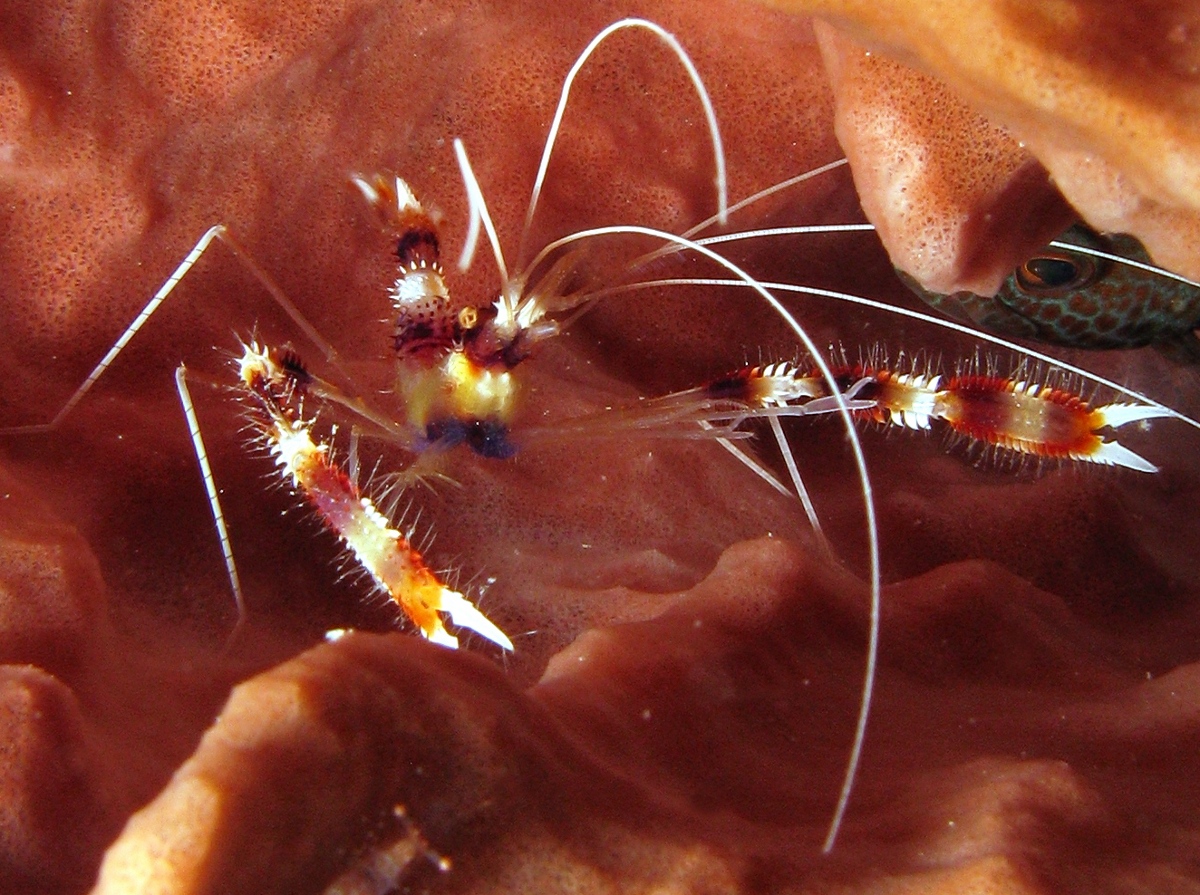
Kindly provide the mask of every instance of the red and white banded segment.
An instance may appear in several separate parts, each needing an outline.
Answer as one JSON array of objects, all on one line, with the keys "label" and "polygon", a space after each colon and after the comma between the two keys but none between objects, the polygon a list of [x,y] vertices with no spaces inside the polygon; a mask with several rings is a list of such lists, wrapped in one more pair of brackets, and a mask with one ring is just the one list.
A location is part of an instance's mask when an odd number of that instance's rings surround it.
[{"label": "red and white banded segment", "polygon": [[[1155,465],[1116,441],[1110,432],[1130,423],[1172,416],[1170,410],[1141,404],[1113,403],[1096,407],[1064,388],[1018,378],[978,374],[944,376],[927,372],[900,372],[864,364],[833,367],[837,387],[857,415],[915,430],[930,428],[932,420],[941,420],[956,432],[983,444],[1034,456],[1116,466],[1151,473],[1159,471]],[[753,407],[801,406],[816,412],[824,412],[833,392],[829,386],[813,369],[786,362],[746,368],[709,385],[710,395],[741,400]]]},{"label": "red and white banded segment", "polygon": [[361,192],[396,239],[395,255],[399,263],[399,273],[390,292],[395,314],[394,347],[400,360],[409,360],[427,366],[427,359],[440,357],[461,339],[457,313],[452,306],[440,261],[440,245],[436,225],[404,180],[377,174],[370,178],[354,174],[350,180]]},{"label": "red and white banded segment", "polygon": [[459,640],[445,629],[440,614],[445,613],[457,627],[470,629],[505,649],[514,649],[509,638],[462,594],[445,585],[425,563],[421,555],[358,488],[329,456],[329,446],[313,440],[310,420],[304,420],[297,411],[294,390],[287,385],[287,373],[275,360],[270,351],[253,344],[246,346],[240,364],[242,383],[264,416],[257,422],[279,467],[376,582],[401,609],[428,640],[456,649]]},{"label": "red and white banded segment", "polygon": [[1115,429],[1132,422],[1169,416],[1169,412],[1152,406],[1116,403],[1094,407],[1080,397],[1062,389],[1035,382],[977,375],[952,377],[934,394],[935,416],[945,421],[956,431],[980,441],[1023,453],[1046,457],[1125,467],[1147,473],[1158,472],[1158,467],[1116,441],[1101,434],[1104,429]]}]

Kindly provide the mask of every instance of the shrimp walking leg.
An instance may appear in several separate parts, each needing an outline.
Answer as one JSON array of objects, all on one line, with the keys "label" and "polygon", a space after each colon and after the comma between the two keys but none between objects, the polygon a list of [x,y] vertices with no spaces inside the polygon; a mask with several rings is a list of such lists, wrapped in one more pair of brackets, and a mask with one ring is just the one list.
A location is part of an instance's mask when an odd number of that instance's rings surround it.
[{"label": "shrimp walking leg", "polygon": [[329,363],[349,378],[341,369],[338,352],[320,334],[269,275],[255,262],[250,254],[235,239],[224,224],[216,224],[207,230],[121,334],[87,376],[48,422],[0,428],[0,435],[46,434],[57,429],[115,361],[132,340],[169,298],[180,283],[209,249],[214,240],[222,242],[258,281],[275,303],[281,307],[300,329],[322,352]]},{"label": "shrimp walking leg", "polygon": [[203,439],[199,422],[187,384],[186,367],[181,364],[176,370],[175,377],[176,387],[188,428],[194,451],[200,470],[221,548],[226,570],[237,611],[237,622],[227,642],[232,642],[243,625],[246,617],[246,605],[233,553],[232,546],[219,497],[219,492],[208,458],[208,452]]}]

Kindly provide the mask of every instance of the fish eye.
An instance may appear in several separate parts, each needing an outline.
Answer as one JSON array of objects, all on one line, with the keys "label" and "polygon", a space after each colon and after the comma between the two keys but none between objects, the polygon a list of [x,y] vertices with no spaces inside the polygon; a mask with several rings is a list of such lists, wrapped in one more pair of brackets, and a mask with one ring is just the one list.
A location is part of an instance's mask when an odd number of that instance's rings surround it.
[{"label": "fish eye", "polygon": [[1016,269],[1015,278],[1022,289],[1035,292],[1058,291],[1079,288],[1088,284],[1095,279],[1097,272],[1096,266],[1091,259],[1084,256],[1055,253],[1040,255],[1030,259]]}]

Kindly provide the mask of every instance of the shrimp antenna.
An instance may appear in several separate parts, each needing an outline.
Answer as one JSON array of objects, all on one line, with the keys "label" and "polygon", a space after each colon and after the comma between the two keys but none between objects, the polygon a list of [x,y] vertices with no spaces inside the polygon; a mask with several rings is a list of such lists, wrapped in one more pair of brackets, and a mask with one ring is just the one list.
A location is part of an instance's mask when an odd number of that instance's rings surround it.
[{"label": "shrimp antenna", "polygon": [[733,283],[753,290],[775,311],[808,352],[830,390],[834,405],[845,426],[860,483],[867,529],[869,566],[869,632],[862,691],[854,736],[837,804],[821,851],[827,855],[833,849],[849,802],[861,758],[872,697],[878,657],[881,602],[881,582],[878,527],[872,487],[862,446],[854,423],[848,398],[839,389],[832,371],[810,336],[791,313],[767,287],[775,284],[763,284],[725,257],[693,240],[663,230],[632,225],[602,227],[576,232],[550,243],[539,254],[539,259],[573,242],[611,235],[642,235],[692,251],[711,260],[731,273],[735,279],[715,282]]},{"label": "shrimp antenna", "polygon": [[458,264],[460,270],[465,271],[471,266],[476,248],[481,221],[487,233],[502,280],[506,285],[509,281],[508,272],[496,231],[480,186],[471,166],[463,141],[456,137],[453,142],[468,201],[468,213],[469,217],[468,232]]},{"label": "shrimp antenna", "polygon": [[[680,234],[685,238],[694,239],[700,246],[775,236],[875,231],[874,225],[869,223],[811,225],[770,228],[733,232],[710,237],[696,238],[698,234],[721,220],[719,215],[712,215]],[[731,214],[803,182],[847,165],[848,161],[845,157],[778,182],[742,199],[727,208],[727,212]],[[667,256],[679,250],[678,246],[669,245],[635,259],[629,266],[629,270],[636,270],[661,257]],[[565,329],[579,316],[586,312],[591,301],[605,290],[600,290],[580,300],[582,307],[578,313],[563,325]],[[803,501],[804,497],[802,489],[798,489]],[[527,269],[532,270],[535,264]]]},{"label": "shrimp antenna", "polygon": [[[849,164],[848,159],[844,157],[778,182],[738,201],[726,209],[726,216],[758,202],[775,194],[786,190],[798,184]],[[719,213],[702,221],[683,233],[682,235],[689,238],[717,223],[724,225],[727,221]]]},{"label": "shrimp antenna", "polygon": [[826,224],[785,226],[732,232],[696,239],[696,243],[708,246],[745,240],[782,236],[862,232],[875,232],[875,225],[868,223],[850,223],[848,224]]},{"label": "shrimp antenna", "polygon": [[595,50],[612,34],[625,29],[640,28],[651,32],[670,48],[685,70],[703,107],[714,153],[715,169],[715,182],[718,209],[716,220],[724,224],[728,216],[727,179],[724,148],[713,104],[705,86],[691,59],[675,36],[654,22],[638,18],[626,18],[611,24],[596,35],[573,64],[564,81],[559,101],[548,135],[532,192],[523,232],[528,232],[533,220],[553,149],[555,145],[575,78]]}]

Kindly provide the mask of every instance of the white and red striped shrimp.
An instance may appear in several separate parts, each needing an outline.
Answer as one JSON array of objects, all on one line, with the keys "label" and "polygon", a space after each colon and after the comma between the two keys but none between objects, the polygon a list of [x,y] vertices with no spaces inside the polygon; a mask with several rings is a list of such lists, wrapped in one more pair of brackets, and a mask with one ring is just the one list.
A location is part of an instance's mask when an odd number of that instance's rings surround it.
[{"label": "white and red striped shrimp", "polygon": [[[843,451],[842,440],[854,437],[831,418],[836,411],[898,423],[905,428],[923,428],[931,419],[941,421],[979,443],[999,450],[1113,463],[1149,473],[1151,466],[1170,462],[1155,455],[1156,438],[1170,420],[1155,423],[1154,439],[1132,435],[1135,448],[1120,445],[1111,429],[1124,424],[1171,414],[1161,408],[1112,394],[1094,405],[1084,403],[1088,396],[1079,391],[1067,392],[1065,380],[1040,377],[1028,379],[1021,373],[1023,361],[1015,357],[1009,366],[997,359],[994,370],[974,366],[975,361],[950,358],[940,367],[897,360],[888,364],[877,354],[875,362],[845,363],[837,352],[822,351],[833,328],[822,326],[822,335],[802,350],[788,328],[795,322],[781,312],[770,329],[773,312],[756,308],[754,328],[761,333],[766,353],[762,364],[742,365],[730,372],[730,357],[758,347],[739,344],[721,347],[719,364],[700,361],[713,384],[697,393],[678,383],[662,387],[677,371],[645,369],[630,374],[631,381],[651,384],[641,391],[668,396],[642,401],[630,394],[601,402],[615,405],[610,412],[580,398],[570,412],[559,412],[547,420],[537,419],[539,407],[550,405],[554,387],[536,377],[545,375],[580,386],[580,369],[595,361],[595,352],[589,352],[587,344],[623,328],[627,345],[641,337],[637,309],[630,310],[630,299],[619,294],[646,295],[649,289],[671,290],[680,307],[679,319],[695,313],[692,298],[699,289],[719,293],[727,306],[735,301],[739,312],[760,299],[781,298],[788,290],[774,286],[773,278],[781,277],[780,287],[796,287],[795,273],[758,272],[753,253],[765,242],[785,239],[780,233],[746,241],[747,259],[735,255],[732,247],[696,240],[711,252],[703,273],[681,273],[671,265],[692,265],[703,252],[693,247],[690,256],[677,241],[670,257],[651,258],[671,236],[645,225],[586,227],[575,221],[564,238],[585,246],[579,268],[582,292],[571,291],[575,267],[558,268],[550,277],[562,276],[564,289],[551,290],[552,297],[563,298],[553,310],[568,321],[578,304],[592,295],[600,298],[591,305],[590,315],[579,322],[578,331],[569,336],[579,356],[558,348],[556,333],[548,329],[530,341],[545,344],[540,362],[548,373],[542,375],[531,369],[522,394],[526,417],[516,413],[509,419],[508,386],[483,388],[477,384],[474,371],[464,378],[449,369],[431,373],[428,364],[401,375],[401,385],[412,386],[405,405],[421,409],[408,417],[387,417],[374,432],[365,433],[382,444],[381,455],[390,457],[399,449],[411,448],[414,436],[396,430],[397,423],[412,424],[418,436],[437,443],[446,435],[447,423],[466,402],[472,420],[484,420],[503,411],[505,426],[511,421],[516,442],[527,432],[531,457],[518,452],[513,464],[488,464],[483,461],[504,459],[513,445],[493,429],[478,437],[464,432],[459,440],[468,444],[477,456],[464,459],[462,469],[439,465],[442,458],[434,449],[430,475],[442,474],[459,481],[461,489],[445,486],[445,506],[439,526],[453,542],[451,553],[457,552],[468,569],[500,579],[488,592],[488,613],[504,621],[503,627],[514,633],[510,618],[536,625],[535,618],[506,608],[505,601],[518,588],[504,581],[504,568],[489,561],[498,553],[529,554],[539,547],[539,539],[510,535],[501,547],[472,556],[462,547],[478,537],[479,521],[455,531],[454,510],[474,505],[485,518],[508,532],[519,523],[506,522],[501,527],[493,493],[486,488],[487,477],[535,477],[540,471],[539,442],[549,445],[544,454],[556,460],[555,450],[586,456],[590,442],[578,439],[581,435],[631,441],[644,422],[652,440],[656,429],[673,428],[676,436],[700,423],[716,424],[733,448],[746,448],[734,430],[757,421],[779,432],[780,466],[799,466],[792,476],[796,491],[804,480],[812,491],[813,517],[824,520],[854,515],[854,525],[874,539],[876,526],[870,515],[864,528],[859,503],[848,509],[836,498],[850,490],[867,490],[865,473],[860,479],[842,453],[827,459],[812,452],[790,451],[787,447],[814,440]],[[335,436],[325,432],[318,438],[310,437],[309,409],[302,407],[296,364],[281,382],[267,370],[282,357],[283,342],[245,345],[241,361],[250,426],[279,460],[286,477],[313,503],[324,503],[323,518],[345,536],[344,529],[374,525],[380,518],[374,505],[365,502],[350,474],[329,462]],[[956,466],[920,446],[898,438],[873,443],[873,436],[864,436],[866,454],[876,487],[882,485],[885,502],[901,490],[894,482],[911,471],[912,479],[903,485],[937,486],[936,475],[974,477],[994,483],[996,477]],[[891,321],[888,310],[879,310],[866,326],[853,322],[834,337],[852,351],[860,345],[869,355],[876,343],[885,342],[893,351],[921,349],[951,351],[931,322],[923,321],[902,333],[883,333],[879,320]],[[521,284],[515,295],[502,287],[500,301],[494,301],[494,290],[459,298],[473,311],[493,309],[499,318],[503,306],[514,312],[508,322],[516,321],[516,332],[527,335],[542,320],[517,315],[525,297],[523,277],[504,277],[503,287]],[[434,330],[443,329],[443,335],[426,333],[401,339],[401,349],[420,354],[419,339],[431,338],[443,351],[446,339],[455,344],[478,325],[478,317],[456,315],[438,318]],[[368,428],[375,415],[361,412],[354,395],[343,400],[328,391],[308,398],[324,417]],[[849,557],[848,563],[870,577],[873,560],[863,558],[855,543],[844,547],[845,524],[824,525],[832,549]],[[425,614],[419,606],[410,615],[427,637],[445,642],[447,638],[441,619]],[[699,456],[716,467],[724,457],[712,442],[717,437],[710,432],[699,435]],[[398,527],[383,521],[372,534],[392,543],[411,540]],[[802,538],[803,517],[794,503],[775,495],[795,518],[786,532]],[[762,499],[762,518],[761,531],[773,531],[781,513]],[[374,188],[377,207],[388,209],[390,198],[383,194],[379,182],[363,178],[369,200]],[[1131,486],[1118,478],[1121,488],[1155,487],[1141,482],[1148,477],[1121,470],[1113,475],[1140,480]],[[778,489],[788,490],[770,464],[757,470]],[[728,270],[713,270],[731,260],[754,276],[740,279]],[[368,557],[372,550],[359,548],[363,537],[345,537],[351,549],[362,557]],[[510,352],[502,365],[526,370],[524,349],[518,361]],[[364,558],[364,564],[377,581],[388,576],[372,568],[382,564],[375,558]],[[1076,439],[1068,442],[1046,433],[1058,428],[1071,429]],[[803,255],[806,237],[797,236],[792,243],[794,255]],[[826,374],[817,376],[809,366],[818,357],[827,367]],[[853,780],[854,759],[843,790],[843,808]],[[758,484],[745,473],[748,491],[758,499]],[[838,827],[836,820],[826,837],[826,846],[832,846]],[[431,584],[443,599],[448,586],[440,580]],[[454,201],[443,196],[431,197],[421,185],[424,201]],[[859,723],[860,740],[867,715],[865,700]],[[826,469],[834,469],[840,482],[832,487]],[[522,234],[535,243],[531,228],[527,219]],[[479,618],[467,626],[486,634]],[[787,415],[814,416],[792,424]],[[811,314],[815,318],[834,316],[827,309]],[[497,627],[490,639],[504,646]],[[763,288],[769,295],[743,299]],[[609,258],[608,238],[618,243]],[[462,391],[441,389],[449,381]],[[612,277],[593,286],[598,274]],[[515,342],[511,340],[499,354],[504,356]],[[319,341],[317,354],[330,355]],[[1127,412],[1116,409],[1127,404],[1137,408]],[[583,474],[574,472],[571,481],[581,481]],[[961,356],[969,359],[973,341]],[[695,382],[695,369],[683,371]],[[680,331],[686,331],[688,321],[681,319]],[[485,193],[490,178],[481,176]],[[879,630],[873,627],[871,650]],[[760,520],[750,520],[747,527],[755,528]],[[70,410],[77,399],[71,398],[65,410]],[[874,464],[886,455],[882,469]],[[744,334],[730,335],[731,344]],[[428,396],[428,401],[415,400],[417,395]],[[621,245],[622,238],[632,241],[630,246]],[[249,491],[244,481],[235,487]],[[710,176],[706,163],[702,177]],[[810,482],[816,466],[816,484]],[[413,555],[421,553],[408,543]],[[744,390],[735,394],[734,383]],[[547,182],[555,181],[552,169]],[[460,282],[453,289],[458,298]],[[669,331],[666,340],[678,334]],[[1047,416],[1060,422],[1046,422]],[[486,396],[485,407],[478,404]]]}]

